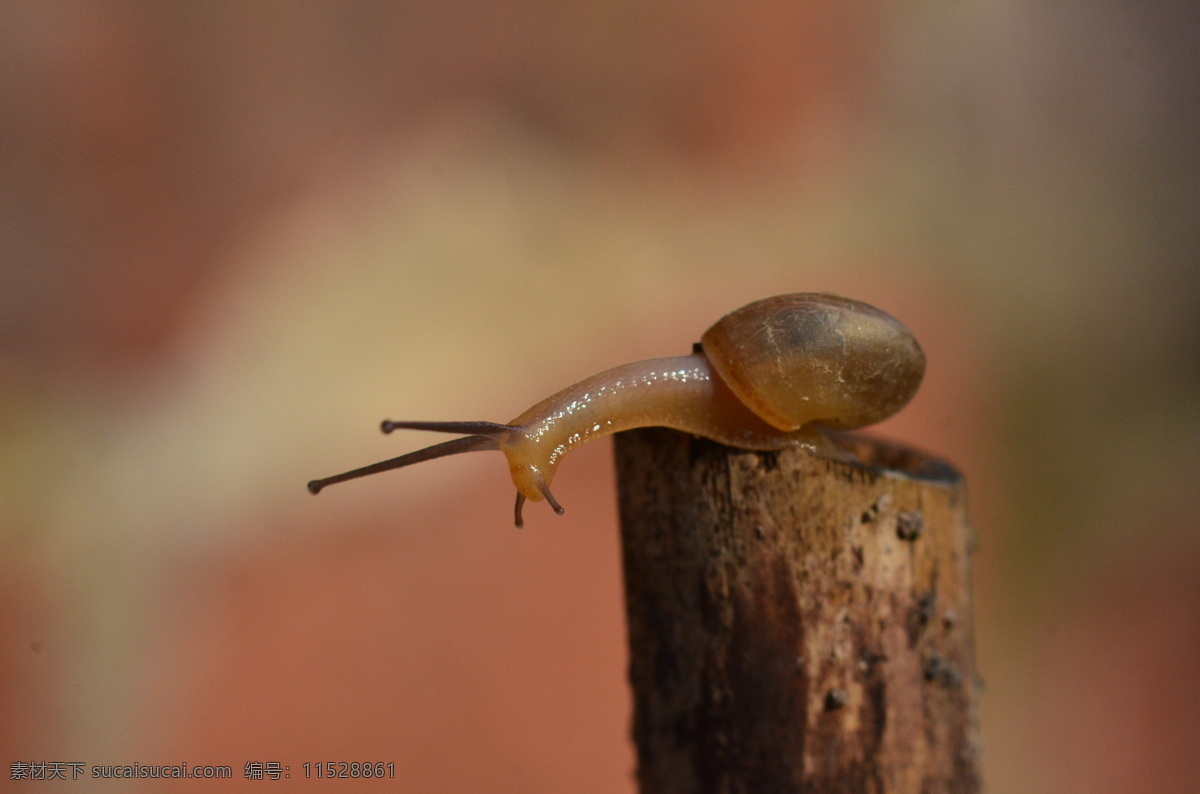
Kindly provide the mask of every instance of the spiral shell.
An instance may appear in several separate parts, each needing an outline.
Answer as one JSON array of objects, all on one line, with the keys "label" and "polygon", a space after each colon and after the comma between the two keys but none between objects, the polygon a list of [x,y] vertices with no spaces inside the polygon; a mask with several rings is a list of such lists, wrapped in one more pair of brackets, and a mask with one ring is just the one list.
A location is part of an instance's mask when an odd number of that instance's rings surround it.
[{"label": "spiral shell", "polygon": [[902,408],[914,395],[924,375],[925,357],[913,334],[891,315],[865,303],[829,294],[800,293],[771,297],[747,305],[723,317],[702,336],[702,347],[716,373],[754,413],[778,430],[793,431],[811,422],[834,428],[856,428],[882,420]]}]

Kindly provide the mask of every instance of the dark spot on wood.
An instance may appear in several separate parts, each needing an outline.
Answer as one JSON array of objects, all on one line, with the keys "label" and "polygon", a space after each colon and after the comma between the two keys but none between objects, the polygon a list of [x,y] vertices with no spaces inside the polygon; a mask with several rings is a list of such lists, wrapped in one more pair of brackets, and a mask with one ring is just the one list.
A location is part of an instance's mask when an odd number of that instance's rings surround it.
[{"label": "dark spot on wood", "polygon": [[924,627],[932,620],[936,613],[936,594],[932,591],[927,591],[918,598],[916,613],[916,619],[919,626]]},{"label": "dark spot on wood", "polygon": [[919,511],[903,511],[897,515],[897,536],[902,540],[911,542],[920,538],[924,530],[924,523],[922,515]]},{"label": "dark spot on wood", "polygon": [[943,659],[935,653],[930,655],[927,659],[923,667],[923,676],[925,680],[931,682],[935,680],[942,671],[944,663]]},{"label": "dark spot on wood", "polygon": [[887,698],[886,677],[881,675],[871,677],[865,689],[866,697],[859,717],[865,734],[863,743],[865,754],[872,766],[877,766],[875,758],[882,744],[887,725]]},{"label": "dark spot on wood", "polygon": [[761,451],[756,453],[759,460],[761,468],[766,472],[770,472],[778,470],[779,466],[779,452],[775,451]]},{"label": "dark spot on wood", "polygon": [[923,667],[923,676],[926,681],[940,683],[949,688],[957,688],[963,680],[960,672],[947,660],[935,653],[931,653]]},{"label": "dark spot on wood", "polygon": [[916,648],[922,636],[927,629],[929,624],[936,614],[936,593],[932,590],[927,590],[920,594],[915,602],[911,602],[907,614],[905,625],[910,648]]},{"label": "dark spot on wood", "polygon": [[828,691],[824,700],[824,709],[827,711],[833,711],[841,709],[845,707],[849,698],[848,694],[844,689],[836,688]]}]

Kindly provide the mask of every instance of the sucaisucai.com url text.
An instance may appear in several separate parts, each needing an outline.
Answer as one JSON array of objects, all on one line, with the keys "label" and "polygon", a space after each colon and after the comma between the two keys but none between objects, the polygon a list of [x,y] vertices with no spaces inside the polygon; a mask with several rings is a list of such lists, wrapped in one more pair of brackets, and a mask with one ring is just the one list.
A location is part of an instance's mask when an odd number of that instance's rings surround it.
[{"label": "sucaisucai.com url text", "polygon": [[80,762],[18,762],[10,763],[10,780],[76,780],[89,777],[95,779],[224,779],[233,777],[232,767],[225,765],[202,765],[192,766],[187,763],[172,765],[123,764],[103,765],[90,765]]}]

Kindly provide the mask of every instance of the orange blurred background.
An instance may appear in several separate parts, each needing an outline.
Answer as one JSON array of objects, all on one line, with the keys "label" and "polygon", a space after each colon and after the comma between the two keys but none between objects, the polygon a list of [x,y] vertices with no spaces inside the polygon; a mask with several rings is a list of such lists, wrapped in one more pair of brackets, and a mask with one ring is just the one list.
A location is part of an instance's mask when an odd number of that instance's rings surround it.
[{"label": "orange blurred background", "polygon": [[[800,3],[612,2],[176,4],[83,1],[0,5],[0,757],[4,791],[13,761],[232,765],[231,789],[284,785],[242,779],[246,761],[283,762],[301,787],[305,761],[392,761],[391,791],[631,792],[635,789],[614,489],[608,441],[575,452],[554,484],[566,516],[530,504],[525,531],[511,528],[511,484],[498,456],[464,456],[333,488],[314,500],[304,482],[422,446],[420,434],[379,435],[380,418],[507,420],[558,388],[623,361],[682,352],[723,312],[772,293],[828,290],[872,302],[900,317],[923,340],[930,371],[914,403],[879,431],[953,459],[967,474],[980,545],[975,572],[985,780],[994,792],[1188,792],[1200,777],[1200,321],[1198,12],[1185,2]],[[197,784],[77,782],[66,790],[176,790]]]}]

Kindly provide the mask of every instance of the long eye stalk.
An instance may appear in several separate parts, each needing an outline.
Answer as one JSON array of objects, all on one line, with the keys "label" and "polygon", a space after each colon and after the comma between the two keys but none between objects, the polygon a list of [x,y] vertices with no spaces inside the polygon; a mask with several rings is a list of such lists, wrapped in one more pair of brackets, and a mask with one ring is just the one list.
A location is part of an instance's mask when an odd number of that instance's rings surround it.
[{"label": "long eye stalk", "polygon": [[397,429],[409,429],[462,434],[482,435],[495,438],[501,437],[511,432],[521,430],[518,426],[479,421],[432,422],[426,421],[394,421],[385,419],[381,424],[382,433],[388,434]]},{"label": "long eye stalk", "polygon": [[[500,449],[498,439],[487,435],[471,435],[465,437],[437,444],[394,458],[325,478],[310,481],[307,485],[309,491],[314,495],[319,493],[325,486],[382,472],[445,456],[474,451],[493,450]],[[413,425],[451,424],[449,423],[398,423],[384,422],[384,432],[389,432],[393,429]],[[477,426],[491,424],[463,422],[454,424]],[[456,429],[444,432],[463,432]],[[508,428],[502,425],[494,427]],[[423,427],[421,429],[435,429]]]}]

